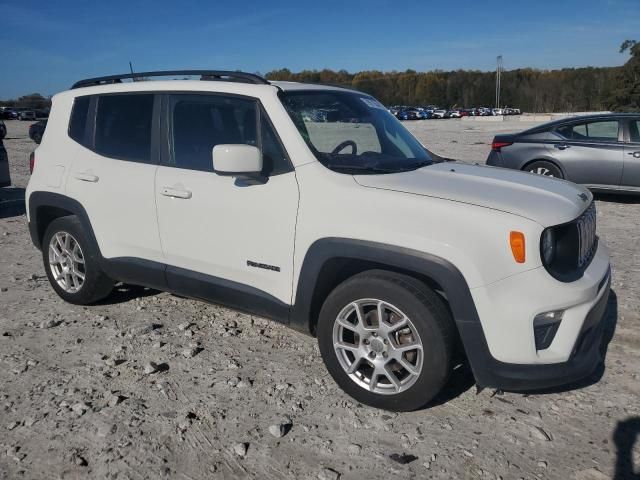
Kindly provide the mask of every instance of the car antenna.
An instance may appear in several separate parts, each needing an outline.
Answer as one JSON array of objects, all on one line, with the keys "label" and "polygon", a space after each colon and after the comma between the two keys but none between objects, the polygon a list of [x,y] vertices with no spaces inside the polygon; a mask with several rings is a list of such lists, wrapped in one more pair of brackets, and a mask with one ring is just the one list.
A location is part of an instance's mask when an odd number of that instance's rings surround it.
[{"label": "car antenna", "polygon": [[132,62],[130,61],[129,60],[129,65],[132,77],[132,79],[135,83],[136,80],[132,66]]}]

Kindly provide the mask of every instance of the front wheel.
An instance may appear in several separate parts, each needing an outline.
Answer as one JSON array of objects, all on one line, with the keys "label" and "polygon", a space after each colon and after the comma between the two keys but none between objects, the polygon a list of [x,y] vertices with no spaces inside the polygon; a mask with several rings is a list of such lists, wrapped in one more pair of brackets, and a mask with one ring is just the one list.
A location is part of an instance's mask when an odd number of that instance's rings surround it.
[{"label": "front wheel", "polygon": [[99,264],[99,253],[97,248],[87,236],[78,218],[74,216],[68,216],[54,219],[48,227],[43,238],[42,245],[43,262],[47,276],[52,286],[58,295],[66,301],[74,304],[85,305],[90,304],[107,297],[113,288],[114,282],[103,273]]},{"label": "front wheel", "polygon": [[370,406],[397,411],[410,411],[424,406],[439,393],[447,381],[451,371],[455,327],[450,315],[441,298],[423,283],[407,276],[385,271],[369,271],[355,276],[338,286],[328,297],[321,310],[318,325],[318,342],[323,359],[331,375],[341,388],[355,399]]},{"label": "front wheel", "polygon": [[531,173],[534,173],[545,176],[559,178],[563,178],[562,171],[554,164],[550,162],[544,161],[534,161],[525,168],[525,170]]}]

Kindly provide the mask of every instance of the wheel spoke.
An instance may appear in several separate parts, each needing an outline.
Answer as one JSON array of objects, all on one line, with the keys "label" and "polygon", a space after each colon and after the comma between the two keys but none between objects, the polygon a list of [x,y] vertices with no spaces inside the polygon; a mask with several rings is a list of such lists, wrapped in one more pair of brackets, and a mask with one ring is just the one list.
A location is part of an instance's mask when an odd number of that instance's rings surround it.
[{"label": "wheel spoke", "polygon": [[399,354],[415,350],[422,350],[422,345],[418,343],[414,342],[415,343],[407,344],[400,344],[394,345],[396,344],[391,343],[391,346],[394,352],[394,353]]},{"label": "wheel spoke", "polygon": [[362,357],[356,357],[356,358],[353,362],[346,370],[347,374],[352,374],[356,372],[360,366],[362,362]]},{"label": "wheel spoke", "polygon": [[409,362],[403,357],[399,358],[401,359],[397,359],[398,363],[406,370],[411,374],[414,375],[420,374],[417,368]]},{"label": "wheel spoke", "polygon": [[347,319],[341,318],[339,318],[335,321],[341,326],[349,330],[356,332],[359,330],[358,326],[351,323],[346,320]]},{"label": "wheel spoke", "polygon": [[396,391],[400,390],[401,386],[400,380],[397,377],[394,372],[390,369],[388,364],[386,364],[384,368],[385,372],[385,375],[393,385]]},{"label": "wheel spoke", "polygon": [[377,305],[377,310],[379,326],[387,323],[384,320],[384,312],[385,308],[384,307],[385,303],[383,301],[379,301]]},{"label": "wheel spoke", "polygon": [[380,375],[376,369],[373,373],[370,380],[369,385],[369,390],[373,392],[376,389]]},{"label": "wheel spoke", "polygon": [[384,328],[387,333],[390,334],[398,330],[407,326],[408,324],[408,319],[406,316],[402,316],[404,317],[399,321],[395,323],[391,324],[387,323],[384,324]]},{"label": "wheel spoke", "polygon": [[344,350],[350,351],[355,353],[359,351],[359,347],[355,345],[350,344],[343,342],[336,342],[334,345],[335,348],[338,348]]}]

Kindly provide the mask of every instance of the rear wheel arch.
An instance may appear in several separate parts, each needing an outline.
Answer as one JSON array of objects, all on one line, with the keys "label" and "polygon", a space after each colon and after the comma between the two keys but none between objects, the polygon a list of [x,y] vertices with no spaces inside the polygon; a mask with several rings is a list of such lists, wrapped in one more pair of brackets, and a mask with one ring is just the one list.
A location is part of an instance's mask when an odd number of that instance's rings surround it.
[{"label": "rear wheel arch", "polygon": [[553,159],[545,158],[535,158],[537,159],[531,160],[524,164],[521,168],[522,171],[528,171],[529,166],[537,162],[545,162],[550,164],[557,168],[561,172],[563,180],[567,178],[565,169],[561,165],[560,163]]},{"label": "rear wheel arch", "polygon": [[90,241],[92,241],[97,249],[97,242],[87,213],[83,206],[76,200],[61,194],[50,192],[33,192],[29,198],[29,228],[33,243],[37,248],[41,249],[44,235],[48,227],[55,219],[66,216],[77,216]]}]

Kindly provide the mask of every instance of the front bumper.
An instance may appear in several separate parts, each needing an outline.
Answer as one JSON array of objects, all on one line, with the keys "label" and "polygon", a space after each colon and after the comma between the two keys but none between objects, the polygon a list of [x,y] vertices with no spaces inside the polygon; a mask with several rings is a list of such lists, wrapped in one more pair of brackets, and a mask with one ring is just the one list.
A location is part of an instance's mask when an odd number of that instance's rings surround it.
[{"label": "front bumper", "polygon": [[489,353],[480,324],[469,325],[465,335],[474,337],[478,340],[475,347],[467,352],[472,364],[472,368],[477,384],[482,387],[489,387],[517,391],[543,389],[572,383],[582,379],[593,373],[603,360],[601,350],[604,327],[603,318],[607,307],[610,290],[610,275],[602,289],[600,298],[589,312],[586,317],[575,346],[567,362],[540,364],[527,364],[507,363],[497,360]]},{"label": "front bumper", "polygon": [[[604,327],[602,320],[608,304],[611,280],[608,249],[601,243],[593,261],[580,280],[564,284],[553,279],[543,270],[535,269],[486,287],[471,290],[479,319],[475,322],[457,322],[465,349],[478,385],[509,390],[531,390],[556,386],[571,383],[591,374],[602,361],[600,350]],[[532,319],[541,312],[564,309],[564,317],[549,347],[543,350],[536,350]]]}]

